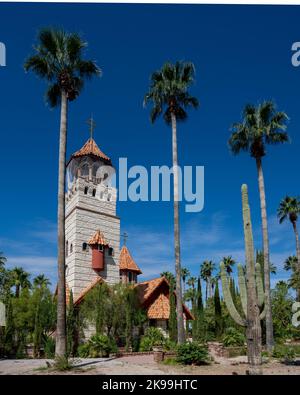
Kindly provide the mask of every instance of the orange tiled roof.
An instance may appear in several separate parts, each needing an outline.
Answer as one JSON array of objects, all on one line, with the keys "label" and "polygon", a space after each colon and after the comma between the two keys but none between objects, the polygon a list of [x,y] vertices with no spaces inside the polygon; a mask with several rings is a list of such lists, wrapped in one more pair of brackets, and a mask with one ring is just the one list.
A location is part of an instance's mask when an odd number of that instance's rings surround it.
[{"label": "orange tiled roof", "polygon": [[87,141],[80,150],[76,151],[72,156],[72,158],[77,157],[92,155],[100,158],[107,162],[111,162],[110,158],[101,151],[97,145],[93,138],[89,138]]},{"label": "orange tiled roof", "polygon": [[99,230],[96,231],[96,232],[91,238],[88,243],[90,245],[96,245],[98,244],[107,246],[109,245],[107,241],[105,239],[103,233]]},{"label": "orange tiled roof", "polygon": [[147,315],[149,319],[169,319],[170,311],[170,305],[168,296],[162,293],[161,293],[150,306],[148,309]]},{"label": "orange tiled roof", "polygon": [[[169,295],[161,291],[159,294],[150,305],[148,308],[147,314],[149,319],[168,319],[170,311]],[[167,285],[168,293],[169,291],[169,283],[165,277],[160,277],[149,281],[146,281],[142,283],[136,284],[141,305],[145,304],[159,287],[164,283]],[[185,315],[188,320],[192,320],[195,319],[185,304],[183,304],[183,308]]]},{"label": "orange tiled roof", "polygon": [[120,255],[119,266],[120,270],[128,270],[136,272],[138,274],[142,274],[142,272],[137,265],[133,259],[129,251],[126,246],[123,246],[121,250]]},{"label": "orange tiled roof", "polygon": [[96,285],[102,282],[104,282],[103,278],[99,276],[97,276],[80,294],[76,299],[74,302],[74,305],[77,305],[81,303],[81,302],[89,291],[93,289]]},{"label": "orange tiled roof", "polygon": [[143,304],[150,296],[166,279],[164,277],[160,277],[155,279],[136,284],[137,289],[138,287],[138,292],[141,304],[142,303]]}]

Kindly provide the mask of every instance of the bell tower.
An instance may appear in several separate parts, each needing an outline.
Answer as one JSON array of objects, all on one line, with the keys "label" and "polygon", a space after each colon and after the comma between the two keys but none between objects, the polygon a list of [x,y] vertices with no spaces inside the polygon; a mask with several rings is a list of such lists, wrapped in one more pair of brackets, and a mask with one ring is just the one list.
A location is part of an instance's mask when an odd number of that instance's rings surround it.
[{"label": "bell tower", "polygon": [[120,220],[116,213],[117,190],[110,182],[115,173],[111,160],[99,148],[93,138],[93,133],[95,125],[94,120],[89,120],[91,136],[79,151],[75,152],[68,161],[67,168],[66,213],[65,231],[66,235],[66,281],[75,298],[100,275],[108,284],[114,284],[119,282],[120,226]]}]

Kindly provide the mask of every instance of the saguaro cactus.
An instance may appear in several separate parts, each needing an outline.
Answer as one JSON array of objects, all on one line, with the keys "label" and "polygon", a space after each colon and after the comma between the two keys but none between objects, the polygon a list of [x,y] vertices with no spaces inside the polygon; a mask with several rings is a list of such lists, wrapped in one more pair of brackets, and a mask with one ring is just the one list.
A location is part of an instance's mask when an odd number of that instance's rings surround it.
[{"label": "saguaro cactus", "polygon": [[250,210],[248,199],[248,193],[247,184],[242,185],[242,198],[243,216],[246,262],[246,276],[242,266],[238,264],[238,276],[241,299],[243,310],[245,318],[238,312],[234,304],[230,291],[228,277],[226,274],[224,264],[220,263],[223,295],[225,302],[230,314],[236,323],[246,327],[247,343],[247,352],[250,369],[250,374],[261,374],[261,366],[262,362],[261,355],[261,329],[260,320],[264,318],[265,314],[265,308],[260,314],[260,308],[264,303],[264,296],[263,283],[261,275],[261,269],[259,264],[255,265],[254,254],[254,250],[251,219]]}]

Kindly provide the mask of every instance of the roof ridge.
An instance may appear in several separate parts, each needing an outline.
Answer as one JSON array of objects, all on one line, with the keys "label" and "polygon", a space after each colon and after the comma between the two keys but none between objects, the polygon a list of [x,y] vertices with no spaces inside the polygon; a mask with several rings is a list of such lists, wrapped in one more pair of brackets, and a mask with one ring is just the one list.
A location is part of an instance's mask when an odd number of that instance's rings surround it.
[{"label": "roof ridge", "polygon": [[134,259],[132,257],[127,247],[124,245],[121,250],[120,252],[119,265],[120,270],[129,270],[137,272],[138,274],[142,274],[142,272],[139,267],[136,263]]},{"label": "roof ridge", "polygon": [[99,147],[95,141],[92,137],[89,137],[89,138],[81,148],[74,153],[72,154],[71,158],[84,156],[88,155],[92,155],[100,158],[108,162],[111,162],[111,160]]}]

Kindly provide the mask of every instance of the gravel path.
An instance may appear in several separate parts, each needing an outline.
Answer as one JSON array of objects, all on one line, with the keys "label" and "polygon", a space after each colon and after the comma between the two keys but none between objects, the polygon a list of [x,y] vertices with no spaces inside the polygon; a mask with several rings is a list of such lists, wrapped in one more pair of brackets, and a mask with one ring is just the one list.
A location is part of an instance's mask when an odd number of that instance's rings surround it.
[{"label": "gravel path", "polygon": [[[229,359],[222,359],[208,366],[171,366],[154,363],[152,355],[142,355],[140,356],[131,356],[114,359],[101,358],[93,359],[77,359],[73,360],[75,368],[62,374],[75,375],[73,374],[94,375],[174,375],[233,375],[231,374],[245,375],[248,368],[245,357],[240,357]],[[28,359],[24,360],[0,360],[0,375],[40,375],[59,374],[48,369],[46,362],[53,363],[51,360],[39,359]],[[289,366],[273,361],[263,365],[263,370],[266,375],[278,374],[287,375],[300,375],[300,366]]]}]

